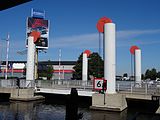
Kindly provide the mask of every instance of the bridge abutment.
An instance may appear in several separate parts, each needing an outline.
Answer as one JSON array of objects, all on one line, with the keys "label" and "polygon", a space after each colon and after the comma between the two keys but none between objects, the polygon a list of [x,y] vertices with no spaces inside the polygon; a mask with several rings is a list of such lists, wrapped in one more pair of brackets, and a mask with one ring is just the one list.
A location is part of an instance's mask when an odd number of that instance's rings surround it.
[{"label": "bridge abutment", "polygon": [[35,96],[34,93],[34,89],[28,88],[30,89],[12,89],[10,97],[10,100],[24,101],[28,101],[37,100],[44,99],[44,97],[42,96]]},{"label": "bridge abutment", "polygon": [[94,93],[92,96],[92,106],[89,108],[94,109],[100,110],[115,111],[120,111],[118,112],[122,111],[127,108],[126,96],[121,94],[106,94]]}]

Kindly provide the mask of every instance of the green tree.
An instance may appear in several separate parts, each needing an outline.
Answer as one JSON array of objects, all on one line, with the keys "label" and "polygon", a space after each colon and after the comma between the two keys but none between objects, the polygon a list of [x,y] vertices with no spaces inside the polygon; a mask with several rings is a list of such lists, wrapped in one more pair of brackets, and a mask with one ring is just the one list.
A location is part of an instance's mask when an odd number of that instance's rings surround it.
[{"label": "green tree", "polygon": [[155,68],[154,67],[151,71],[151,80],[156,80],[157,74],[157,72]]},{"label": "green tree", "polygon": [[82,60],[83,54],[82,52],[80,56],[79,56],[77,61],[74,67],[73,66],[74,71],[73,74],[73,78],[72,79],[82,80]]},{"label": "green tree", "polygon": [[123,77],[128,77],[128,75],[129,74],[125,73],[124,72]]},{"label": "green tree", "polygon": [[38,72],[38,78],[43,77],[45,77],[49,80],[52,78],[54,69],[53,68],[53,67],[50,62],[50,59],[48,62],[48,65],[39,65]]},{"label": "green tree", "polygon": [[145,79],[150,79],[151,73],[151,72],[148,68],[145,73]]},{"label": "green tree", "polygon": [[141,74],[141,78],[143,81],[145,77],[144,74]]},{"label": "green tree", "polygon": [[[103,61],[101,57],[100,57],[98,53],[93,53],[89,56],[88,61],[88,78],[89,80],[89,75],[91,75],[98,78],[101,77],[105,76],[104,75],[103,70],[104,72]],[[73,79],[82,80],[82,60],[83,52],[79,57],[74,67],[73,66],[74,71],[72,80]]]},{"label": "green tree", "polygon": [[88,75],[93,75],[95,77],[100,78],[104,77],[104,63],[102,59],[99,55],[98,53],[94,52],[89,56],[89,63],[88,61],[89,65],[88,70]]},{"label": "green tree", "polygon": [[160,71],[158,71],[157,74],[157,78],[160,78]]},{"label": "green tree", "polygon": [[47,76],[46,76],[48,80],[52,80],[51,79],[53,75],[53,66],[51,65],[47,65]]},{"label": "green tree", "polygon": [[150,69],[152,70],[147,69],[145,73],[145,79],[147,79],[156,80],[157,76],[157,72],[155,68]]}]

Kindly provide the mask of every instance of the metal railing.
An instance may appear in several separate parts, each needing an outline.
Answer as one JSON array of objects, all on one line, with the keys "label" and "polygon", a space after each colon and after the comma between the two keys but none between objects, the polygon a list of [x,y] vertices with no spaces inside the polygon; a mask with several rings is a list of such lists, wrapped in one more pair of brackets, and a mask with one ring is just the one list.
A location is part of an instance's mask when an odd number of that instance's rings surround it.
[{"label": "metal railing", "polygon": [[26,81],[25,79],[21,79],[19,82],[19,87],[17,84],[17,79],[10,79],[4,80],[6,79],[1,79],[0,82],[0,88],[18,88],[16,87],[25,88],[34,88],[35,86],[35,82],[32,80],[28,80]]},{"label": "metal railing", "polygon": [[51,88],[56,89],[54,88],[59,89],[65,89],[72,88],[83,89],[92,90],[93,86],[93,81],[88,80],[90,81],[75,80],[36,80],[36,87],[41,88]]},{"label": "metal railing", "polygon": [[[22,88],[42,88],[59,89],[67,89],[74,88],[86,90],[90,91],[93,90],[93,81],[89,80],[88,81],[76,80],[34,80],[36,81],[30,80],[20,79],[20,83],[19,87]],[[154,84],[146,83],[136,83],[133,81],[116,81],[116,91],[120,93],[125,92],[130,93],[147,94],[160,94],[160,83],[152,83]],[[0,79],[0,87],[11,88],[17,88],[17,80],[15,79],[10,79],[6,80],[4,79]]]},{"label": "metal railing", "polygon": [[147,94],[160,94],[160,83],[151,83],[153,84],[149,83],[140,83],[130,82],[130,84],[125,85],[127,84],[117,83],[116,86],[117,84],[116,88],[117,92],[125,92],[132,93]]}]

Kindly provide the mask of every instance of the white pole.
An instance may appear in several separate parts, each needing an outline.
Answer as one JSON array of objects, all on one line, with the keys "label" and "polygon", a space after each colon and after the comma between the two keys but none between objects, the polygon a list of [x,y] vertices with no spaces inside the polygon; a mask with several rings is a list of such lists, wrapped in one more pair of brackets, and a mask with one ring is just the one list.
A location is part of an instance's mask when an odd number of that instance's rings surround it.
[{"label": "white pole", "polygon": [[85,53],[83,53],[83,57],[82,70],[82,79],[83,83],[85,81],[87,81],[88,77],[88,63],[87,54]]},{"label": "white pole", "polygon": [[64,64],[63,67],[63,79],[65,79],[64,70]]},{"label": "white pole", "polygon": [[113,23],[106,23],[104,26],[104,79],[107,80],[107,91],[105,91],[109,94],[113,94],[116,93],[116,89],[115,91],[116,87],[115,74],[116,69],[115,58],[116,51],[115,48],[115,24]]},{"label": "white pole", "polygon": [[135,52],[135,79],[136,83],[141,83],[141,50],[140,49],[136,49]]},{"label": "white pole", "polygon": [[59,81],[61,78],[61,72],[60,74],[61,66],[61,62],[60,64],[61,60],[61,49],[59,49]]},{"label": "white pole", "polygon": [[9,33],[6,40],[7,44],[6,48],[7,46],[6,54],[6,70],[5,79],[7,79],[8,67],[8,58],[9,54],[8,56],[9,52]]},{"label": "white pole", "polygon": [[26,80],[29,80],[30,82],[35,79],[34,74],[35,59],[35,48],[34,39],[33,41],[34,37],[30,36],[28,38],[28,45],[27,60],[27,67],[26,76]]}]

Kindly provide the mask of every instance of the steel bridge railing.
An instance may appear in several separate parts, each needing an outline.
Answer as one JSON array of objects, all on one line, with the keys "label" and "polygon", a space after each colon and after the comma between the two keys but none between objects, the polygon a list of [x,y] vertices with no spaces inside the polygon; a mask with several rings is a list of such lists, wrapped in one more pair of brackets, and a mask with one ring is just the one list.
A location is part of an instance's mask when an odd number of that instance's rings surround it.
[{"label": "steel bridge railing", "polygon": [[41,88],[46,88],[61,89],[67,89],[72,88],[83,89],[92,90],[93,86],[93,81],[88,80],[90,81],[75,80],[36,80],[36,87]]},{"label": "steel bridge railing", "polygon": [[126,85],[127,84],[123,84],[119,82],[119,83],[116,84],[116,88],[117,92],[125,92],[132,93],[147,94],[160,94],[160,83],[157,82],[153,83],[146,83],[148,82],[144,83],[143,82],[139,83],[131,82],[130,83]]},{"label": "steel bridge railing", "polygon": [[[24,79],[20,79],[19,87],[22,88],[42,88],[59,89],[67,89],[74,88],[86,90],[90,91],[94,90],[93,87],[93,81],[89,80],[88,81],[76,80],[34,80],[36,81],[31,80],[27,81]],[[160,84],[159,82],[151,83],[144,82],[140,83],[136,83],[133,81],[116,81],[116,91],[119,93],[125,92],[129,93],[146,94],[159,94],[160,96]],[[0,79],[0,88],[4,88],[2,87],[9,88],[17,88],[17,79],[10,79],[6,80],[4,79]]]}]

